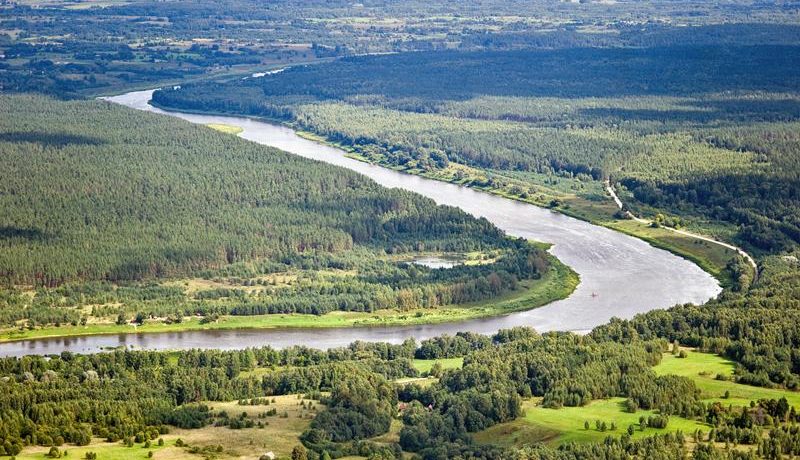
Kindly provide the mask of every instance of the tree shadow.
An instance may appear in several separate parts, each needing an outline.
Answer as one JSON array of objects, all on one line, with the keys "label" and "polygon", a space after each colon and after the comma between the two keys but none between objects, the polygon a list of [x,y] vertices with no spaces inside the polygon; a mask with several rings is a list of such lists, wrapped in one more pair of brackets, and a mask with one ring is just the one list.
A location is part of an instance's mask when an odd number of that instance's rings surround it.
[{"label": "tree shadow", "polygon": [[0,133],[0,142],[27,143],[36,143],[44,146],[61,147],[69,145],[89,145],[93,146],[107,144],[104,140],[88,136],[65,133],[57,133],[36,131],[26,132],[13,131]]},{"label": "tree shadow", "polygon": [[30,241],[43,241],[51,237],[48,234],[38,229],[32,228],[25,228],[10,226],[0,226],[0,240],[22,239]]},{"label": "tree shadow", "polygon": [[667,123],[676,123],[702,124],[722,122],[730,123],[777,122],[786,122],[800,119],[800,100],[788,98],[782,99],[764,99],[760,100],[732,97],[728,99],[701,99],[680,103],[685,108],[661,110],[645,108],[637,109],[610,107],[592,107],[578,110],[578,117],[587,119],[602,120],[653,121]]}]

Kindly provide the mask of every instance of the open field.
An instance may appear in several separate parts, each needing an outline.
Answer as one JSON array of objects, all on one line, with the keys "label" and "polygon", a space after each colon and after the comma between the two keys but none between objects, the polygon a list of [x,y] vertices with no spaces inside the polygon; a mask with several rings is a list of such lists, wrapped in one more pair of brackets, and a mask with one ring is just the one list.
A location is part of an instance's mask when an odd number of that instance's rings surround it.
[{"label": "open field", "polygon": [[[667,427],[663,429],[647,428],[642,432],[639,428],[639,417],[653,415],[656,411],[638,411],[634,413],[625,412],[623,408],[624,397],[594,401],[584,407],[564,407],[560,409],[551,409],[540,406],[538,398],[524,402],[525,416],[514,421],[497,425],[475,435],[476,441],[484,443],[495,443],[505,446],[518,446],[540,442],[556,445],[572,442],[600,442],[608,436],[621,436],[630,424],[635,426],[634,439],[659,433],[674,432],[679,430],[685,433],[690,433],[697,429],[708,431],[708,427],[704,424],[678,417],[671,416]],[[612,422],[616,424],[616,430],[601,431],[595,428],[595,420],[608,423],[609,428]],[[587,431],[583,425],[587,420],[591,425]]]},{"label": "open field", "polygon": [[[642,432],[638,427],[639,417],[653,415],[654,411],[625,412],[623,406],[624,398],[614,398],[594,401],[585,406],[550,409],[541,406],[537,398],[524,402],[525,416],[514,421],[498,425],[475,435],[476,441],[484,443],[494,443],[504,446],[519,446],[539,442],[557,445],[573,442],[600,442],[607,436],[620,436],[631,425],[635,426],[634,438],[651,435],[660,432],[673,432],[679,430],[688,435],[698,429],[708,432],[709,426],[703,423],[674,416],[670,416],[667,428],[663,429],[648,428]],[[717,375],[729,379],[733,378],[734,363],[717,355],[689,351],[687,358],[680,358],[665,352],[662,362],[653,369],[659,375],[678,375],[693,379],[707,402],[720,402],[726,405],[742,406],[761,399],[779,399],[784,396],[792,406],[800,407],[800,392],[765,388],[735,383],[729,380],[718,380]],[[617,430],[603,432],[595,428],[595,420],[605,421],[609,427],[612,421],[616,424]],[[588,420],[591,429],[586,430],[583,425]],[[723,398],[727,390],[731,397]]]},{"label": "open field", "polygon": [[[726,379],[732,379],[735,364],[727,359],[712,354],[695,352],[689,349],[687,358],[679,358],[669,353],[665,354],[660,364],[654,367],[654,371],[660,375],[670,374],[684,376],[693,380],[701,391],[704,398],[710,401],[719,401],[727,405],[747,405],[751,401],[756,401],[760,399],[778,399],[785,397],[790,405],[800,408],[800,392],[778,389],[765,388],[741,384],[728,380],[717,380],[718,374]],[[728,399],[722,398],[727,390],[730,396]]]},{"label": "open field", "polygon": [[452,369],[460,369],[463,365],[463,356],[458,358],[424,359],[416,359],[411,363],[420,373],[421,377],[409,377],[397,379],[394,382],[399,385],[403,385],[411,383],[424,387],[428,386],[439,381],[438,377],[429,376],[428,374],[436,363],[441,364],[443,370]]},{"label": "open field", "polygon": [[[315,408],[309,411],[299,405],[309,400],[299,399],[297,395],[274,396],[275,402],[268,405],[239,405],[237,401],[225,402],[207,402],[214,412],[225,411],[232,417],[236,417],[245,412],[248,418],[266,423],[264,427],[233,429],[222,426],[217,427],[209,425],[203,428],[190,430],[173,429],[171,433],[162,436],[165,446],[158,446],[156,441],[152,441],[151,448],[145,448],[142,443],[127,448],[122,442],[109,443],[96,437],[89,446],[63,446],[68,458],[83,459],[87,452],[95,452],[99,460],[133,460],[146,459],[149,450],[154,452],[153,458],[157,460],[200,459],[203,455],[191,453],[191,448],[195,447],[208,452],[215,458],[257,459],[263,454],[270,451],[279,457],[289,456],[293,448],[300,443],[298,438],[308,426],[317,410],[325,409],[318,402],[314,402]],[[17,458],[22,460],[45,459],[49,448],[36,446],[25,449]],[[257,415],[273,408],[277,409],[278,415],[259,419]],[[180,438],[188,447],[176,447],[175,443]],[[224,446],[222,452],[215,452],[219,445]]]},{"label": "open field", "polygon": [[[301,401],[308,401],[299,399],[297,395],[274,396],[275,402],[269,405],[245,406],[239,405],[236,401],[223,403],[213,402],[206,403],[215,411],[225,411],[232,417],[245,412],[249,418],[258,421],[257,415],[273,408],[277,409],[278,415],[262,419],[269,424],[262,428],[248,428],[236,430],[225,427],[207,427],[197,430],[176,430],[175,434],[191,445],[208,446],[221,445],[225,446],[225,456],[232,458],[248,459],[256,459],[265,452],[273,451],[277,456],[289,456],[293,448],[300,443],[298,437],[307,428],[317,411],[325,408],[317,402],[314,402],[315,409],[308,411],[301,407]],[[288,414],[287,418],[281,417],[284,413]]]},{"label": "open field", "polygon": [[[87,452],[94,452],[99,460],[135,460],[148,459],[148,450],[153,452],[153,459],[162,460],[185,459],[198,459],[202,457],[190,454],[183,449],[175,446],[175,441],[178,437],[174,435],[163,435],[164,446],[159,446],[153,441],[151,448],[144,448],[142,444],[136,444],[132,447],[127,447],[120,442],[110,443],[98,438],[93,439],[89,446],[64,446],[61,451],[67,453],[66,458],[79,460],[84,459]],[[15,457],[20,460],[38,460],[50,458],[46,455],[50,448],[37,446],[27,448],[21,453]]]},{"label": "open field", "polygon": [[429,372],[435,363],[440,363],[443,369],[457,369],[463,367],[463,356],[458,358],[447,358],[426,360],[422,359],[415,359],[412,364],[421,373],[425,373]]}]

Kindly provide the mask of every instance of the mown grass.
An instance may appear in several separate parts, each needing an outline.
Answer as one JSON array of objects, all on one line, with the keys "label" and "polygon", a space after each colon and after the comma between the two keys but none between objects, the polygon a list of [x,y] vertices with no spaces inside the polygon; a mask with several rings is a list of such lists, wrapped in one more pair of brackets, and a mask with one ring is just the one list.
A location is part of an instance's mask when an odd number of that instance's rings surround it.
[{"label": "mown grass", "polygon": [[[710,427],[704,423],[670,415],[668,426],[664,429],[647,428],[643,431],[639,430],[639,417],[653,415],[654,411],[625,412],[622,404],[625,398],[615,398],[594,401],[585,406],[554,409],[542,407],[539,398],[524,402],[525,416],[511,422],[497,425],[474,435],[477,442],[508,446],[517,446],[540,442],[557,445],[573,442],[600,442],[608,436],[621,436],[631,424],[635,426],[633,438],[647,436],[657,433],[681,431],[689,435],[697,429],[708,432]],[[657,375],[679,375],[692,379],[701,391],[701,395],[706,402],[719,402],[726,405],[747,406],[752,401],[785,397],[791,406],[800,407],[800,392],[751,386],[716,378],[732,379],[735,363],[719,356],[689,350],[686,358],[680,358],[666,352],[661,363],[653,368]],[[600,431],[595,428],[595,420],[605,421],[610,428],[611,421],[617,425],[616,431]],[[587,431],[583,425],[587,420],[591,426]],[[729,397],[724,397],[727,390]]]},{"label": "mown grass", "polygon": [[[740,405],[748,405],[750,401],[756,401],[760,399],[779,399],[784,396],[790,405],[800,408],[800,392],[782,389],[764,388],[736,383],[730,380],[721,380],[717,378],[718,375],[725,379],[732,379],[735,363],[722,357],[712,354],[695,352],[687,349],[688,353],[687,358],[680,358],[668,353],[664,355],[661,363],[653,368],[658,375],[670,374],[684,376],[693,380],[702,393],[702,397],[709,401],[718,401],[725,404]],[[724,398],[725,392],[729,392],[729,398]]]},{"label": "mown grass", "polygon": [[99,324],[50,326],[31,330],[7,329],[0,332],[0,342],[40,338],[127,333],[151,333],[202,330],[237,329],[306,328],[320,328],[415,325],[451,322],[501,315],[535,308],[569,296],[579,284],[579,275],[550,255],[551,269],[540,280],[524,280],[520,282],[520,288],[497,298],[456,306],[433,309],[415,309],[404,311],[389,309],[371,313],[357,312],[332,312],[324,315],[294,314],[281,314],[242,316],[222,316],[218,321],[204,324],[196,317],[187,317],[181,323],[147,322],[139,326],[104,323]]},{"label": "mown grass", "polygon": [[[688,434],[698,429],[708,431],[708,426],[702,423],[674,416],[670,416],[668,426],[664,429],[648,428],[639,430],[639,417],[654,415],[655,411],[638,411],[634,413],[625,412],[623,406],[624,398],[613,398],[605,400],[598,400],[581,407],[568,407],[553,409],[542,407],[538,399],[524,402],[525,415],[513,422],[497,425],[475,435],[476,442],[491,443],[506,446],[517,446],[541,442],[557,445],[573,442],[601,442],[608,436],[621,436],[631,424],[635,426],[634,439],[660,433],[681,431]],[[597,420],[606,423],[609,429],[604,431],[597,430],[595,424]],[[609,430],[612,422],[616,424],[616,430]],[[590,425],[588,431],[583,424],[588,421]]]},{"label": "mown grass", "polygon": [[430,371],[435,363],[440,363],[443,369],[460,369],[463,365],[463,357],[458,357],[456,358],[447,358],[426,360],[420,359],[415,359],[412,364],[421,374],[427,373]]}]

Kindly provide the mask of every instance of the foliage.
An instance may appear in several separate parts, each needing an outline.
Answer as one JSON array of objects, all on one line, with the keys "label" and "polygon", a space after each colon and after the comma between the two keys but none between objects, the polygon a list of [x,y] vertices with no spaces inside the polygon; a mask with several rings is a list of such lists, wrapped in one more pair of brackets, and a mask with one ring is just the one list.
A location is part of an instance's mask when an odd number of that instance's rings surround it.
[{"label": "foliage", "polygon": [[[486,221],[407,192],[385,189],[354,173],[325,166],[178,121],[132,111],[102,102],[59,102],[38,97],[19,96],[0,99],[5,116],[0,123],[0,137],[6,167],[0,173],[4,213],[0,223],[0,277],[5,284],[32,284],[40,288],[32,298],[12,289],[0,292],[0,320],[7,325],[25,319],[29,325],[85,322],[85,305],[92,305],[92,317],[116,317],[119,323],[188,315],[249,315],[292,312],[322,314],[332,311],[371,311],[395,307],[401,310],[459,304],[495,297],[518,288],[518,280],[540,278],[549,266],[543,252],[522,241],[511,240]],[[389,255],[423,251],[463,252],[477,250],[500,251],[496,264],[462,265],[444,271],[392,260]],[[206,289],[188,297],[179,286],[158,284],[155,280],[190,276],[230,280],[246,289],[227,288]],[[303,275],[295,281],[275,286],[276,273],[299,272]]]},{"label": "foliage", "polygon": [[154,93],[156,103],[180,109],[236,113],[279,118],[351,149],[364,159],[418,174],[447,170],[451,163],[479,168],[488,174],[485,178],[459,178],[460,172],[441,175],[464,185],[500,190],[518,198],[536,194],[552,181],[535,176],[570,178],[574,185],[609,178],[630,192],[629,204],[635,212],[651,212],[653,207],[679,216],[660,219],[671,227],[710,219],[738,226],[736,239],[756,250],[775,253],[789,249],[800,240],[796,204],[800,198],[797,161],[798,75],[789,60],[799,51],[794,47],[695,45],[675,47],[611,48],[423,53],[354,57],[316,66],[295,67],[257,80],[193,84]]}]

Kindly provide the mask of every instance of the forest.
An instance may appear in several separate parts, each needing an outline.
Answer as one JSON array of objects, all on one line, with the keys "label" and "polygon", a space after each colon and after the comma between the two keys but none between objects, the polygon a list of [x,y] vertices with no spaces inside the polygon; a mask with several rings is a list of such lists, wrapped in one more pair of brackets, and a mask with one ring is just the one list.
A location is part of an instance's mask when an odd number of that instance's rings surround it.
[{"label": "forest", "polygon": [[[608,178],[622,190],[628,206],[639,214],[666,213],[685,225],[729,239],[755,252],[778,253],[800,241],[796,202],[800,199],[797,162],[798,72],[794,45],[702,45],[637,48],[578,48],[542,50],[414,53],[346,58],[330,64],[292,67],[283,72],[261,78],[226,83],[206,82],[155,92],[156,104],[180,109],[247,114],[282,120],[347,148],[365,160],[458,183],[492,189],[520,199],[529,199],[556,181],[567,179],[571,189],[593,202],[594,184]],[[465,175],[461,166],[478,169],[481,173]]]},{"label": "forest", "polygon": [[[5,92],[34,92],[66,97],[114,93],[124,88],[152,87],[206,78],[239,79],[268,69],[294,63],[323,62],[332,58],[374,53],[450,50],[505,50],[537,48],[670,46],[703,43],[798,45],[800,30],[794,22],[794,9],[790,4],[753,7],[748,1],[734,0],[713,4],[664,1],[620,2],[612,6],[600,2],[498,1],[465,4],[412,1],[331,2],[282,0],[267,3],[250,0],[231,0],[223,3],[206,0],[179,1],[11,0],[0,3],[0,88]],[[654,14],[663,19],[651,21]]]},{"label": "forest", "polygon": [[[317,412],[298,439],[292,455],[301,453],[307,458],[334,458],[351,455],[373,458],[401,458],[404,451],[426,459],[467,458],[551,459],[610,458],[782,458],[798,454],[797,412],[784,398],[755,400],[742,405],[704,399],[693,378],[655,374],[652,367],[660,362],[665,351],[692,344],[730,353],[753,346],[769,347],[777,356],[796,353],[796,343],[784,342],[781,332],[742,335],[738,340],[734,331],[749,306],[736,306],[736,298],[708,304],[709,314],[732,326],[669,332],[656,326],[671,316],[675,325],[687,316],[682,308],[645,315],[629,322],[616,321],[585,336],[566,333],[539,334],[528,328],[505,329],[490,337],[471,334],[439,337],[417,344],[411,339],[399,345],[355,343],[345,348],[323,351],[302,347],[274,350],[268,347],[233,351],[196,350],[177,352],[117,351],[92,355],[64,353],[47,358],[34,356],[0,359],[3,416],[2,447],[7,455],[19,454],[25,446],[42,445],[64,450],[88,444],[93,437],[103,438],[107,444],[129,446],[154,443],[177,429],[184,433],[212,425],[232,430],[254,430],[277,415],[269,406],[276,396],[301,394],[303,408]],[[640,417],[639,427],[611,427],[605,443],[568,443],[556,448],[534,443],[518,449],[474,442],[474,434],[522,416],[522,403],[535,397],[546,408],[580,407],[608,397],[622,397],[626,412],[656,411],[657,416]],[[733,379],[748,385],[765,385],[788,389],[798,378],[797,367],[786,367],[784,375],[764,373],[765,381],[755,380],[747,362],[737,367]],[[449,369],[431,368],[427,373],[437,376],[426,385],[399,382],[419,375],[415,360],[463,357],[463,365]],[[240,406],[263,406],[265,417],[234,417],[208,408],[216,401],[238,400]],[[669,432],[670,419],[696,420],[708,430],[691,433]],[[762,306],[758,329],[768,330],[784,323],[782,317],[762,314],[770,309]],[[395,442],[379,441],[395,420],[401,423]],[[644,429],[661,430],[660,434],[633,437]],[[789,304],[779,307],[784,311],[795,311]]]},{"label": "forest", "polygon": [[[136,112],[107,102],[61,101],[35,96],[0,97],[0,108],[10,116],[0,119],[0,146],[4,156],[0,179],[0,200],[5,211],[0,218],[0,277],[4,286],[0,294],[0,322],[6,330],[93,323],[180,323],[184,317],[201,315],[212,324],[222,315],[243,316],[295,313],[322,315],[333,311],[370,312],[381,310],[416,312],[488,300],[510,293],[524,293],[526,280],[559,277],[551,269],[552,257],[528,242],[511,239],[484,219],[476,219],[455,208],[439,206],[413,193],[386,189],[353,172],[338,170],[181,121]],[[443,271],[410,262],[420,254],[440,254],[473,259]]]},{"label": "forest", "polygon": [[[465,332],[399,343],[363,343],[320,351],[311,344],[226,350],[147,351],[121,347],[90,354],[59,353],[0,358],[0,458],[157,459],[581,460],[780,460],[800,457],[800,56],[798,9],[794,2],[723,1],[407,1],[9,0],[0,8],[0,341],[87,334],[174,332],[203,328],[424,325],[529,309],[570,295],[580,279],[547,251],[548,245],[510,238],[488,221],[406,191],[382,187],[361,175],[238,139],[235,135],[89,98],[156,86],[153,105],[179,110],[246,115],[286,124],[307,137],[335,145],[361,160],[531,203],[631,234],[690,259],[719,278],[725,290],[703,305],[686,304],[610,321],[589,331],[543,333],[521,326],[486,335]],[[734,252],[679,238],[668,229],[685,229],[732,243],[756,257],[757,271]],[[418,261],[427,257],[457,261],[449,268],[433,268]],[[609,200],[606,183],[619,192],[622,210]],[[635,228],[633,214],[652,221]]]}]

